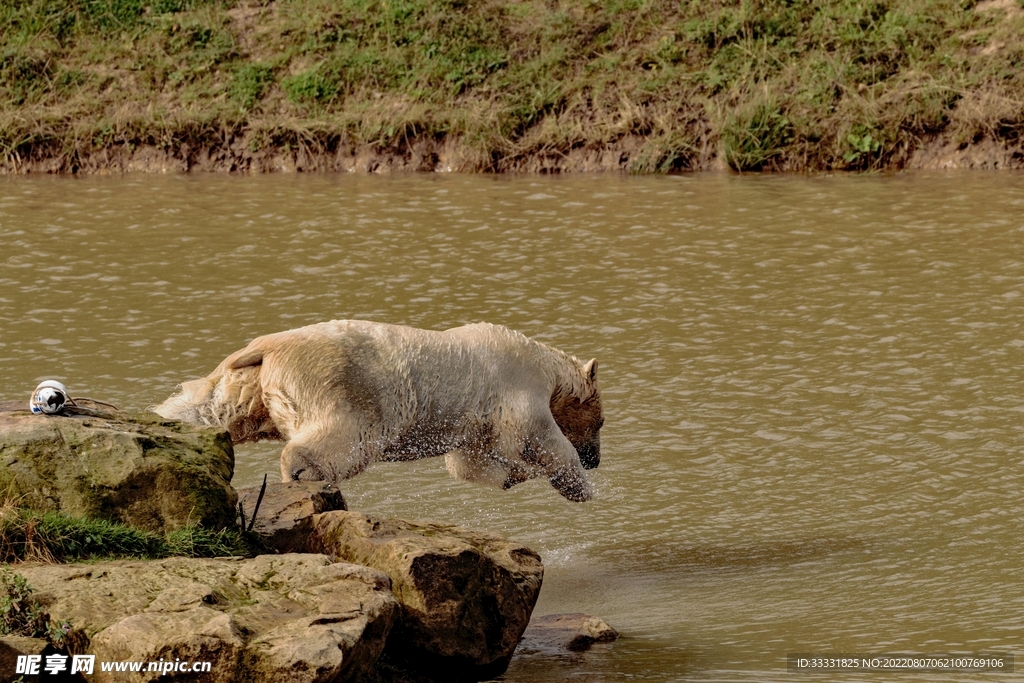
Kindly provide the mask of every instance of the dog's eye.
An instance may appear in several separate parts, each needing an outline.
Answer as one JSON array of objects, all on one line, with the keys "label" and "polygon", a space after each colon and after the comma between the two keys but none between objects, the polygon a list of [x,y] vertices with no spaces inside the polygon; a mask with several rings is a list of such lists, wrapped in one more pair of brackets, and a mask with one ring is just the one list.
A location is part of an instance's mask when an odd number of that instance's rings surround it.
[{"label": "dog's eye", "polygon": [[599,421],[597,425],[597,429],[598,429],[602,428],[605,422],[605,419],[602,417]]}]

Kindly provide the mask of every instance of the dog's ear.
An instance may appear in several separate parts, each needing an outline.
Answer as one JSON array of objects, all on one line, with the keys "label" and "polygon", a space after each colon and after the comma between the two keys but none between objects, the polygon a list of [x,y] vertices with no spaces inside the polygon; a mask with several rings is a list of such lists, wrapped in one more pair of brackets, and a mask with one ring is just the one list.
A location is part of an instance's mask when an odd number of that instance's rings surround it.
[{"label": "dog's ear", "polygon": [[590,381],[596,381],[597,377],[598,361],[594,358],[587,362],[582,368],[582,372]]}]

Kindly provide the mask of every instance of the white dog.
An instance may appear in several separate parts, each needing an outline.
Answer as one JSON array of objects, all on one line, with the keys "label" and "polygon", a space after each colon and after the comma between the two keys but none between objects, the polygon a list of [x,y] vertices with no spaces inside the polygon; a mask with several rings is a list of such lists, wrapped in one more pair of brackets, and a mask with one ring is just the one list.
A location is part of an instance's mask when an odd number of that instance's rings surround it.
[{"label": "white dog", "polygon": [[333,321],[260,337],[224,360],[208,377],[181,384],[180,391],[153,409],[163,417],[228,429],[235,443],[272,439],[287,440],[280,459],[283,479],[340,481],[356,475],[374,461],[410,460],[445,454],[448,471],[457,478],[506,487],[544,475],[566,499],[588,501],[593,493],[584,469],[596,468],[600,459],[599,431],[604,422],[595,359],[585,363],[499,325],[474,324],[439,332],[364,321]]}]

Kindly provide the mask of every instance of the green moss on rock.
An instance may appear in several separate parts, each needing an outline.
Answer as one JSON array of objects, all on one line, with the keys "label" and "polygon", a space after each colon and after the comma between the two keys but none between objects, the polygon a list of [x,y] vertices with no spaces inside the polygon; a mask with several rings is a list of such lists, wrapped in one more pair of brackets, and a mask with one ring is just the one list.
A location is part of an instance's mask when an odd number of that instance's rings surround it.
[{"label": "green moss on rock", "polygon": [[237,496],[230,483],[234,465],[233,449],[226,432],[189,426],[146,414],[127,416],[116,413],[100,415],[50,416],[36,415],[10,404],[0,404],[0,494],[16,506],[117,522],[152,531],[165,532],[198,524],[213,530],[233,525]]}]

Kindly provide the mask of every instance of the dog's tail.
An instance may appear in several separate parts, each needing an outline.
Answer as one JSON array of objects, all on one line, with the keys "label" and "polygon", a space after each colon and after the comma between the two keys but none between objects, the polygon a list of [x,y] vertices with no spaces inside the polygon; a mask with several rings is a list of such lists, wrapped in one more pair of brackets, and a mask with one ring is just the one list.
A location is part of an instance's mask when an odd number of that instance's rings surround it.
[{"label": "dog's tail", "polygon": [[256,339],[245,348],[230,355],[210,374],[203,378],[182,383],[177,392],[151,410],[163,417],[198,425],[229,428],[237,417],[262,412],[263,402],[260,374],[264,351]]}]

